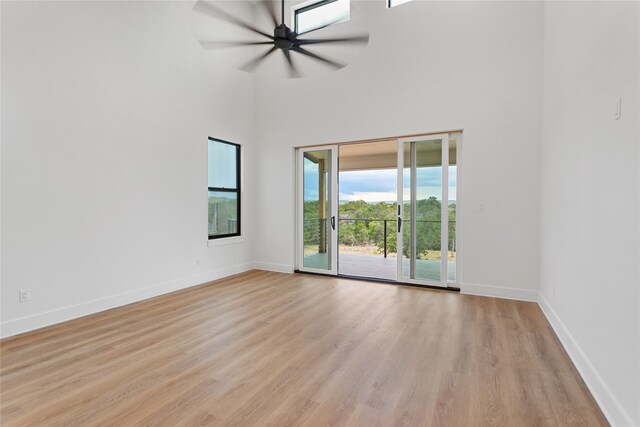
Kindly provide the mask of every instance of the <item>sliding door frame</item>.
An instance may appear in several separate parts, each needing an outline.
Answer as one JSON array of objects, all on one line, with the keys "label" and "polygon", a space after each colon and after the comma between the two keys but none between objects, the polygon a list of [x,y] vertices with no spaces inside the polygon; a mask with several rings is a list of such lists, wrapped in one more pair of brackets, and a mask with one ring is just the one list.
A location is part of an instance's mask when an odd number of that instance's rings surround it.
[{"label": "sliding door frame", "polygon": [[[296,222],[296,262],[295,269],[299,271],[337,276],[338,272],[338,233],[339,221],[337,220],[338,214],[338,145],[324,145],[296,149]],[[328,227],[329,243],[328,244],[330,269],[319,269],[304,266],[304,153],[313,151],[330,151],[329,177],[327,190],[328,198],[330,223]]]},{"label": "sliding door frame", "polygon": [[[459,216],[462,211],[461,207],[464,201],[462,195],[463,180],[462,176],[464,172],[464,168],[462,164],[462,151],[464,146],[463,141],[463,132],[458,132],[460,133],[449,134],[450,140],[455,138],[456,144],[456,211],[455,234],[455,263],[455,280],[447,283],[452,286],[459,287],[461,282],[461,278],[463,250],[463,234],[461,224],[459,220]],[[456,137],[451,138],[452,134]],[[447,190],[449,185],[447,181]]]},{"label": "sliding door frame", "polygon": [[[398,193],[397,208],[398,217],[397,238],[397,277],[399,282],[427,286],[434,286],[446,288],[448,284],[448,201],[449,133],[443,133],[426,136],[402,138],[398,139],[398,172],[397,189]],[[421,279],[415,279],[415,272],[416,256],[415,251],[417,235],[415,228],[417,190],[416,173],[416,150],[415,143],[423,141],[432,141],[441,140],[441,234],[441,244],[440,281],[433,281]],[[404,219],[404,143],[412,143],[410,152],[411,160],[411,166],[410,201],[412,213],[408,225]],[[407,225],[411,229],[409,234],[411,239],[409,256],[410,268],[410,277],[404,277],[403,270],[404,229]],[[456,270],[459,265],[456,261]],[[455,274],[457,279],[458,269]]]},{"label": "sliding door frame", "polygon": [[[425,286],[448,287],[459,287],[462,282],[462,276],[464,223],[461,224],[460,215],[464,201],[462,195],[464,169],[462,156],[464,129],[457,129],[440,132],[435,132],[361,140],[339,142],[331,144],[317,144],[313,146],[294,146],[295,161],[296,165],[295,172],[296,215],[295,228],[295,255],[294,260],[295,270],[326,275],[338,275],[338,229],[339,225],[338,216],[338,154],[339,146],[392,140],[396,140],[398,145],[398,170],[397,174],[398,194],[397,208],[398,218],[403,218],[403,176],[404,170],[403,143],[409,141],[421,141],[437,139],[446,137],[447,145],[446,154],[447,158],[446,167],[443,160],[443,200],[448,199],[449,179],[448,169],[449,141],[453,139],[456,141],[456,164],[457,168],[456,199],[456,274],[455,281],[448,282],[447,262],[441,265],[441,282],[414,280],[404,278],[402,272],[402,233],[398,230],[397,241],[397,265],[396,282]],[[303,152],[316,150],[332,149],[332,176],[329,183],[333,193],[331,200],[331,216],[335,216],[335,230],[331,230],[331,270],[304,268],[303,215]],[[443,205],[441,228],[443,232],[441,238],[441,250],[448,260],[448,200]],[[403,223],[399,230],[406,225]]]}]

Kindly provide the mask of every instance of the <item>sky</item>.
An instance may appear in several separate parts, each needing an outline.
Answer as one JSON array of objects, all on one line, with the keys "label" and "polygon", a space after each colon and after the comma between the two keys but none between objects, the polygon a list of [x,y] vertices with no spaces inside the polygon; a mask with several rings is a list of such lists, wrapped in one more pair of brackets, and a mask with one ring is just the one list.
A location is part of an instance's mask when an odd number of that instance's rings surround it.
[{"label": "sky", "polygon": [[[392,169],[383,170],[339,172],[339,201],[352,201],[363,200],[370,203],[381,202],[392,202],[397,200],[397,183],[396,170]],[[423,168],[418,171],[417,181],[418,199],[425,199],[432,196],[441,198],[440,184],[441,180],[441,168]],[[305,162],[305,180],[304,184],[305,200],[315,200],[318,196],[318,186],[317,165],[310,162]],[[455,165],[450,170],[449,200],[456,200],[455,188],[457,179]],[[409,195],[409,184],[408,170],[404,177],[404,194]]]},{"label": "sky", "polygon": [[397,170],[389,169],[384,170],[340,172],[339,177],[339,200],[344,201],[352,201],[363,200],[367,202],[376,202],[383,201],[388,202],[397,200]]}]

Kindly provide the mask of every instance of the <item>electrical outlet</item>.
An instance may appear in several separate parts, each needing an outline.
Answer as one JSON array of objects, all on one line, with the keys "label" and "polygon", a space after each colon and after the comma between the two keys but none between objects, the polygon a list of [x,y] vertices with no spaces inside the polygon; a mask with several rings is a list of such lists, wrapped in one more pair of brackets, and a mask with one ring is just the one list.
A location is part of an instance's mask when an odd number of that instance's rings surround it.
[{"label": "electrical outlet", "polygon": [[483,213],[485,210],[485,203],[483,202],[479,202],[477,205],[477,212],[479,213]]},{"label": "electrical outlet", "polygon": [[19,302],[22,303],[30,301],[30,289],[20,289],[19,292]]},{"label": "electrical outlet", "polygon": [[196,260],[196,265],[199,266],[200,266],[201,262],[201,261],[198,257]]}]

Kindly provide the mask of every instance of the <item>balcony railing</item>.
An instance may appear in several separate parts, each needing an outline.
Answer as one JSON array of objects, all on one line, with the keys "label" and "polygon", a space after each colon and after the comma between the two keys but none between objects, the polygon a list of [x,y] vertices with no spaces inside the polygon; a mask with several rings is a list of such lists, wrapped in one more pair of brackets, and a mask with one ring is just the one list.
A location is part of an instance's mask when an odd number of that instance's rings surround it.
[{"label": "balcony railing", "polygon": [[[339,223],[351,223],[364,222],[365,227],[368,227],[370,223],[374,223],[379,222],[383,223],[382,231],[383,237],[383,254],[384,258],[387,258],[388,250],[388,237],[389,231],[392,227],[394,229],[390,232],[396,232],[397,228],[397,219],[381,219],[359,218],[354,219],[348,218],[339,218]],[[390,227],[388,224],[390,221],[392,224]]]},{"label": "balcony railing", "polygon": [[[326,233],[330,228],[329,219],[314,219],[304,219],[304,240],[305,244],[320,244],[321,241],[326,242]],[[383,224],[382,229],[383,245],[382,249],[384,258],[387,258],[388,252],[388,237],[390,233],[395,233],[397,229],[397,219],[383,219],[361,218],[339,218],[338,222],[343,224],[346,222],[352,223],[363,222],[367,229],[371,223],[380,222]],[[455,242],[455,220],[449,220],[449,225],[450,229],[449,235],[454,237],[453,242]],[[441,220],[416,220],[416,223],[431,223],[440,224]],[[362,243],[374,243],[370,235],[366,240],[358,239]],[[324,239],[319,238],[324,233]],[[456,250],[450,246],[449,250]]]}]

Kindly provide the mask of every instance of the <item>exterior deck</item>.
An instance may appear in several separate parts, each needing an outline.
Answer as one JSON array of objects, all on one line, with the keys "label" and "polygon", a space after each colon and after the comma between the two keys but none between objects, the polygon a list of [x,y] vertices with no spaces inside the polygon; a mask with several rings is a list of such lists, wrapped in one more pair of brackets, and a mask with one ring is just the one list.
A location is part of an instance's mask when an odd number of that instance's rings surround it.
[{"label": "exterior deck", "polygon": [[[397,261],[395,257],[388,257],[386,258],[382,255],[360,255],[344,253],[338,253],[338,274],[344,275],[364,277],[391,280],[396,280]],[[440,261],[432,260],[422,260],[420,259],[416,261],[416,277],[428,280],[439,281],[440,277]],[[327,264],[327,253],[317,253],[310,255],[304,257],[304,266],[312,268],[324,268]],[[455,281],[455,262],[449,262],[448,275],[449,281]],[[409,261],[404,259],[404,270],[408,271],[409,265]]]}]

